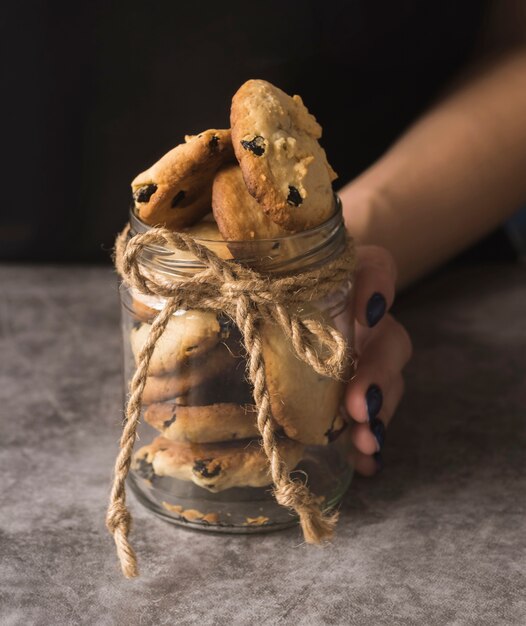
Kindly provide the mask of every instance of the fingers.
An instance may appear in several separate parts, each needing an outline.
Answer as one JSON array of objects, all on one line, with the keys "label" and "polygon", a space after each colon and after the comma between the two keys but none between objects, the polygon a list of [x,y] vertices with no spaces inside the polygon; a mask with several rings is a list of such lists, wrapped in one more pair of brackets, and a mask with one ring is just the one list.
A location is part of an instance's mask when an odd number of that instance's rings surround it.
[{"label": "fingers", "polygon": [[381,459],[380,451],[385,441],[386,429],[404,393],[405,383],[401,372],[411,356],[412,350],[411,341],[404,327],[388,314],[377,329],[373,332],[360,357],[356,374],[346,390],[346,408],[351,417],[358,423],[351,424],[350,439],[354,449],[354,465],[357,472],[365,476],[371,476],[378,470]]},{"label": "fingers", "polygon": [[401,324],[394,319],[391,315],[387,315],[381,325],[372,336],[359,359],[356,375],[349,384],[346,391],[345,404],[348,414],[357,422],[364,423],[378,417],[381,410],[383,418],[390,419],[400,398],[395,402],[397,395],[401,394],[400,389],[401,371],[411,356],[412,346],[408,333]]},{"label": "fingers", "polygon": [[350,435],[351,441],[358,451],[370,456],[380,451],[385,441],[385,428],[389,423],[404,393],[404,381],[400,373],[386,393],[382,406],[376,417],[372,418],[370,422],[366,423],[356,423],[351,425],[351,431]]},{"label": "fingers", "polygon": [[362,326],[371,327],[375,326],[389,309],[393,302],[395,294],[396,266],[392,255],[384,248],[376,246],[358,246],[357,251],[357,268],[355,278],[355,315],[357,320]]},{"label": "fingers", "polygon": [[345,404],[347,411],[354,421],[350,428],[350,438],[352,445],[352,462],[357,472],[366,476],[374,475],[381,464],[381,450],[385,440],[385,431],[404,393],[404,381],[401,373],[412,353],[411,341],[403,326],[387,313],[392,304],[395,295],[396,269],[394,259],[388,251],[376,246],[362,246],[357,249],[357,267],[354,286],[354,313],[356,318],[354,344],[355,352],[358,356],[358,366],[356,374],[346,390]]},{"label": "fingers", "polygon": [[379,455],[377,457],[365,454],[353,449],[349,454],[349,462],[356,472],[363,476],[368,477],[373,476],[381,467],[381,461]]}]

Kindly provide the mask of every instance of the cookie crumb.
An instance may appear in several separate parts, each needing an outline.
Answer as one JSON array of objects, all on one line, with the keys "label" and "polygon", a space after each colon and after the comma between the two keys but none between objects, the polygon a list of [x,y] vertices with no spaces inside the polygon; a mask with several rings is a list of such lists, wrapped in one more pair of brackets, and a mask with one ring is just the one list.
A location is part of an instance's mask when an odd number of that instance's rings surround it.
[{"label": "cookie crumb", "polygon": [[242,525],[249,526],[257,526],[266,524],[270,522],[270,518],[263,516],[259,516],[254,518],[248,517],[246,517],[246,522]]},{"label": "cookie crumb", "polygon": [[183,512],[183,507],[179,505],[174,505],[169,503],[163,500],[162,504],[164,508],[173,513],[180,514]]},{"label": "cookie crumb", "polygon": [[164,508],[170,512],[175,514],[189,522],[200,521],[210,524],[217,524],[219,521],[219,515],[217,512],[203,513],[196,509],[185,509],[179,505],[173,505],[163,500],[162,504]]},{"label": "cookie crumb", "polygon": [[181,512],[181,516],[185,518],[188,521],[196,521],[201,520],[204,516],[204,514],[199,511],[195,509],[187,509],[182,511]]}]

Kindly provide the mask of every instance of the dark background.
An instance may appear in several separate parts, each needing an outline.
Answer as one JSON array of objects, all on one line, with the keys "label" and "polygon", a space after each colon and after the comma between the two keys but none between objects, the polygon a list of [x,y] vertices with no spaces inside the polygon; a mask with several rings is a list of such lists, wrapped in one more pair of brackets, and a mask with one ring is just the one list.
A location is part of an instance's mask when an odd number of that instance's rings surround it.
[{"label": "dark background", "polygon": [[[4,122],[2,150],[4,164],[3,197],[0,225],[0,256],[1,260],[64,262],[108,262],[113,239],[127,219],[130,180],[183,139],[183,134],[228,126],[230,98],[243,81],[253,77],[268,79],[290,93],[299,93],[324,128],[323,144],[340,178],[336,186],[346,183],[378,158],[407,125],[416,117],[468,59],[484,18],[485,2],[471,0],[438,2],[371,0],[309,2],[188,2],[131,0],[62,3],[38,1],[4,4],[1,32]],[[501,235],[494,235],[490,248],[497,249]]]}]

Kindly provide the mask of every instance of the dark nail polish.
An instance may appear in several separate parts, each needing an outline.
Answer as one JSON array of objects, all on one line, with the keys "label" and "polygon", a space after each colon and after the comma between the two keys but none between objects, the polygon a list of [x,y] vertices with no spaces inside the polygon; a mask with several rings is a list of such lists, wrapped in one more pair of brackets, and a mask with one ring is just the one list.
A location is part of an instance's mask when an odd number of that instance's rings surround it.
[{"label": "dark nail polish", "polygon": [[381,390],[379,386],[375,384],[371,384],[368,389],[367,388],[366,397],[365,395],[368,414],[368,417],[370,422],[376,418],[382,406],[383,400],[383,395]]},{"label": "dark nail polish", "polygon": [[384,467],[383,458],[381,452],[377,452],[373,454],[373,458],[375,461],[377,468],[377,472],[380,472]]},{"label": "dark nail polish", "polygon": [[367,304],[366,315],[368,326],[371,327],[375,326],[382,318],[386,312],[387,304],[384,296],[381,293],[377,292],[372,295]]},{"label": "dark nail polish", "polygon": [[380,419],[376,418],[370,421],[370,429],[377,441],[380,451],[383,447],[385,442],[385,427],[383,423]]}]

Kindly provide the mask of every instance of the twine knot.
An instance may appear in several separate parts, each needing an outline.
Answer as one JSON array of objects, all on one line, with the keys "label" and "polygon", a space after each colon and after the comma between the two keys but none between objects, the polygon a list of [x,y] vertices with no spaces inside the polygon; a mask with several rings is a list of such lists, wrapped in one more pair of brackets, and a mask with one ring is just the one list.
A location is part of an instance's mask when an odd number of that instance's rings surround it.
[{"label": "twine knot", "polygon": [[126,528],[130,526],[131,522],[131,515],[123,501],[116,501],[108,511],[106,519],[106,525],[109,531],[113,534],[118,527]]},{"label": "twine knot", "polygon": [[[130,385],[130,392],[107,517],[107,527],[114,537],[123,572],[127,576],[137,575],[136,557],[127,539],[131,518],[125,504],[125,480],[128,473],[141,410],[142,396],[152,353],[170,318],[179,309],[206,309],[221,312],[229,316],[239,328],[247,354],[247,373],[252,385],[257,414],[257,423],[274,485],[274,494],[278,503],[293,510],[298,514],[305,539],[309,543],[319,543],[331,537],[337,520],[337,513],[328,514],[321,511],[319,498],[313,495],[304,483],[290,478],[289,471],[280,454],[270,407],[270,398],[266,383],[260,327],[262,321],[277,324],[289,340],[296,355],[321,375],[341,379],[346,371],[349,352],[346,340],[337,330],[302,311],[306,304],[321,299],[350,282],[355,263],[354,244],[347,236],[345,248],[339,256],[319,268],[284,276],[266,276],[236,261],[221,259],[211,250],[197,242],[189,234],[173,232],[163,228],[155,228],[129,238],[129,225],[117,238],[115,246],[115,266],[123,281],[143,294],[165,298],[165,304],[153,321],[148,337],[138,356],[138,365]],[[189,252],[200,261],[203,267],[190,276],[170,276],[151,270],[143,261],[147,247],[158,253],[157,248]]]}]

